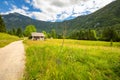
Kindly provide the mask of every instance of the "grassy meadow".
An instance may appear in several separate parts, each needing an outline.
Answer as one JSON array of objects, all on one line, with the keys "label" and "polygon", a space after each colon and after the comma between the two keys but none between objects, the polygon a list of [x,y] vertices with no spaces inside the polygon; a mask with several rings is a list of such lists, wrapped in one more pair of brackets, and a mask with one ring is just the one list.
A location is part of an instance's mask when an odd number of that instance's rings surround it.
[{"label": "grassy meadow", "polygon": [[120,80],[120,42],[114,42],[112,47],[110,46],[110,42],[97,41],[93,41],[75,40],[65,40],[64,42],[64,46],[62,46],[62,40],[56,39],[50,39],[52,40],[41,41],[37,41],[25,40],[24,42],[26,49],[26,67],[24,76],[23,80]]},{"label": "grassy meadow", "polygon": [[19,40],[19,38],[15,36],[10,35],[5,33],[0,33],[0,47],[3,47],[8,44],[14,41]]}]

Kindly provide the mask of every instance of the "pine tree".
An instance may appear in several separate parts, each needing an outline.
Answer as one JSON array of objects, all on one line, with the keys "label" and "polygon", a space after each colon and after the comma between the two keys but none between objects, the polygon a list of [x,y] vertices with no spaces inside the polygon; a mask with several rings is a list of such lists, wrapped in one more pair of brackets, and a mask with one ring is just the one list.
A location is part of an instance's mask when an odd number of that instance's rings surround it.
[{"label": "pine tree", "polygon": [[89,39],[92,40],[97,40],[96,31],[94,30],[90,30],[89,33]]},{"label": "pine tree", "polygon": [[4,22],[2,19],[1,14],[0,17],[0,32],[6,32],[6,30]]},{"label": "pine tree", "polygon": [[23,36],[22,31],[22,29],[20,28],[18,28],[16,34],[18,37],[22,37]]},{"label": "pine tree", "polygon": [[103,31],[102,35],[102,39],[108,41],[119,41],[119,36],[117,32],[114,28],[115,27],[107,27],[109,28],[105,28]]},{"label": "pine tree", "polygon": [[16,35],[16,29],[14,27],[12,30],[12,35]]},{"label": "pine tree", "polygon": [[51,32],[51,37],[53,38],[57,38],[56,32],[55,29],[52,29]]}]

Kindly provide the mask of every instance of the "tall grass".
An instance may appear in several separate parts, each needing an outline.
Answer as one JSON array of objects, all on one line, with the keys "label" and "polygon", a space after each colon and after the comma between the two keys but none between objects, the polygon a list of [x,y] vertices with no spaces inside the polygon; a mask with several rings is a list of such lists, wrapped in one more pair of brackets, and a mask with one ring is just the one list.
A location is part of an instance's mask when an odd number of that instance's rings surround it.
[{"label": "tall grass", "polygon": [[26,52],[26,69],[24,77],[24,80],[119,80],[120,78],[120,49],[119,45],[120,43],[114,43],[114,47],[112,47],[107,43],[109,42],[91,41],[85,41],[69,40],[65,40],[65,44],[61,51],[61,44],[62,40],[56,40],[38,41],[32,41],[28,40],[23,42],[27,45]]},{"label": "tall grass", "polygon": [[0,33],[0,47],[3,47],[8,44],[14,41],[19,40],[19,38],[15,36],[10,35],[5,33]]}]

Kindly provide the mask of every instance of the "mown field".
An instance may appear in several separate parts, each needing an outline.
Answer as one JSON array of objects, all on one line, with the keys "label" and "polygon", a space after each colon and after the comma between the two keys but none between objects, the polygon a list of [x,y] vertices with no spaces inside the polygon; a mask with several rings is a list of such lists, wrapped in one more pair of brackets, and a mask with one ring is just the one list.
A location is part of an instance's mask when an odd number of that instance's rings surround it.
[{"label": "mown field", "polygon": [[0,33],[0,47],[3,47],[8,44],[14,41],[19,40],[19,38],[15,36],[10,35],[5,33]]},{"label": "mown field", "polygon": [[24,76],[23,80],[120,80],[120,42],[114,42],[112,47],[111,47],[109,42],[97,41],[85,41],[79,40],[81,41],[75,40],[65,40],[64,45],[63,47],[62,44],[62,40],[52,39],[54,40],[38,41],[34,41],[28,40],[24,41],[24,42],[26,49],[26,67]]}]

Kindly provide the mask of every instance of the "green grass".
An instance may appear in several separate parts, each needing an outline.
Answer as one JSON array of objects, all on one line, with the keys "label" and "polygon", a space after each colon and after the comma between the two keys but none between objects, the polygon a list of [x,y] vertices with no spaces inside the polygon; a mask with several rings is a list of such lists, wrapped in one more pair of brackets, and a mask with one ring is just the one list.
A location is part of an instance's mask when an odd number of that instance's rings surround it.
[{"label": "green grass", "polygon": [[0,33],[0,47],[3,47],[8,44],[14,41],[19,40],[19,38],[15,36],[10,35],[5,33]]},{"label": "green grass", "polygon": [[111,47],[109,42],[97,41],[87,41],[69,40],[65,40],[65,43],[63,49],[61,46],[62,40],[56,40],[52,39],[54,40],[38,41],[32,41],[28,40],[24,41],[24,42],[26,46],[26,67],[24,76],[24,80],[119,80],[120,78],[120,44],[119,42],[115,42],[113,43],[113,47]]}]

